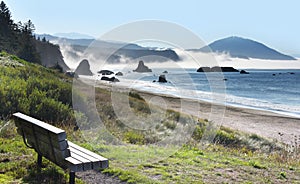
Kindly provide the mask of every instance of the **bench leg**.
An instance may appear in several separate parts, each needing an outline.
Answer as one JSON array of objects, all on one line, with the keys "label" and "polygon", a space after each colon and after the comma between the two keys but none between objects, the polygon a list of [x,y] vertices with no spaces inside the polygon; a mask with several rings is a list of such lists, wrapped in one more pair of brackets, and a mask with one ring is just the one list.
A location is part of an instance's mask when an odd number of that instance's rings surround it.
[{"label": "bench leg", "polygon": [[69,184],[75,184],[75,172],[74,171],[70,171],[69,176],[70,177],[69,180]]},{"label": "bench leg", "polygon": [[40,172],[42,165],[42,155],[38,154],[37,161],[38,172],[39,170]]}]

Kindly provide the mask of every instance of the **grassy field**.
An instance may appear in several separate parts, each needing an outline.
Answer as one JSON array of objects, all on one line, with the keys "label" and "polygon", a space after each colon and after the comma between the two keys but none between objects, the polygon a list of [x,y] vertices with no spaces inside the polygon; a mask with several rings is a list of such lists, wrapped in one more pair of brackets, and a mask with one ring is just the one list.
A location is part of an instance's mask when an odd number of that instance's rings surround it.
[{"label": "grassy field", "polygon": [[[161,147],[129,144],[127,145],[120,145],[90,144],[81,141],[77,141],[77,143],[110,159],[110,167],[102,172],[106,173],[114,177],[118,177],[123,181],[131,183],[299,183],[300,179],[300,165],[299,156],[286,152],[282,150],[271,153],[265,153],[258,151],[254,151],[244,148],[238,148],[228,147],[218,144],[213,144],[203,149],[199,146],[195,145],[186,145],[180,148],[168,147]],[[37,170],[36,165],[36,153],[24,145],[21,137],[17,134],[13,123],[10,123],[1,130],[0,141],[0,183],[65,183],[68,178],[66,172],[45,159],[43,159],[43,168],[40,174]],[[70,134],[71,130],[69,130],[70,139],[79,140],[81,132],[74,132]],[[164,154],[175,152],[167,156]],[[78,184],[84,182],[77,180]]]},{"label": "grassy field", "polygon": [[[18,111],[25,112],[40,119],[49,120],[48,114],[43,110],[47,109],[54,113],[61,114],[58,118],[52,116],[48,122],[67,131],[68,139],[108,158],[110,162],[110,167],[102,172],[129,183],[278,183],[300,183],[300,151],[298,141],[299,137],[295,137],[294,144],[286,145],[251,134],[234,131],[224,127],[214,132],[215,137],[209,145],[200,144],[204,131],[212,122],[170,110],[157,107],[153,108],[136,91],[131,91],[128,98],[129,107],[135,116],[143,117],[144,121],[133,119],[127,124],[120,120],[119,115],[126,112],[121,108],[117,113],[112,105],[112,92],[107,89],[95,88],[95,100],[83,95],[88,88],[83,84],[78,85],[82,90],[78,92],[76,98],[86,111],[73,113],[70,104],[71,84],[70,79],[52,70],[36,65],[29,64],[15,57],[2,53],[0,57],[1,79],[0,87],[1,99],[4,104],[1,108],[0,133],[0,183],[66,183],[68,176],[67,172],[43,158],[43,169],[38,173],[36,166],[36,153],[24,145],[22,137],[17,134],[15,125],[10,119],[11,113]],[[190,137],[184,140],[183,144],[155,144],[169,137],[181,137],[182,130],[190,131],[187,127],[193,127]],[[101,127],[91,119],[98,114],[102,121]],[[118,91],[114,96],[115,99],[128,95]],[[34,101],[28,101],[28,95],[35,96]],[[74,129],[76,117],[79,129]],[[95,111],[91,110],[93,105],[97,106]],[[147,118],[152,114],[156,115],[151,119]],[[148,128],[152,131],[145,131],[141,128]],[[84,183],[79,178],[76,183]],[[135,129],[131,127],[137,126],[141,129]]]}]

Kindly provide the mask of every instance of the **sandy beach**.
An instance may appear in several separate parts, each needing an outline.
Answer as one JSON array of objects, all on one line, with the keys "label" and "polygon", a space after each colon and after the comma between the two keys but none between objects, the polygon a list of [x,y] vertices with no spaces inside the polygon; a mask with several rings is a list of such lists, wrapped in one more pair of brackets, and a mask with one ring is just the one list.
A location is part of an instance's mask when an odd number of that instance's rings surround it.
[{"label": "sandy beach", "polygon": [[[214,104],[213,107],[215,109],[221,109],[222,119],[217,123],[222,125],[222,126],[249,133],[253,133],[270,139],[274,139],[288,143],[293,142],[295,135],[300,135],[300,119],[271,112],[237,107],[227,106],[222,106]],[[176,98],[164,95],[160,95],[164,101],[167,105],[168,109],[172,109],[178,111],[188,114],[194,115],[200,118],[211,120],[210,116],[212,112],[212,104],[207,102]],[[155,102],[155,100],[150,100],[158,95],[149,93],[142,92],[137,92],[148,101]],[[182,100],[184,100],[184,110],[182,107]],[[198,106],[201,108],[194,108]]]},{"label": "sandy beach", "polygon": [[[182,99],[161,94],[154,94],[147,92],[133,90],[138,93],[149,103],[160,106],[177,111],[196,116],[200,118],[209,120],[214,121],[212,113],[216,113],[219,109],[221,114],[218,114],[219,118],[217,123],[222,126],[241,131],[249,133],[253,133],[273,140],[277,140],[282,142],[289,143],[294,142],[295,135],[300,136],[300,118],[292,117],[285,115],[280,114],[267,111],[257,110],[245,108],[229,106],[224,106],[208,103],[210,102],[192,100],[188,99]],[[94,81],[89,81],[86,79],[81,79],[86,83],[88,83],[97,87],[111,89],[113,84],[113,90],[124,91],[129,91],[125,88],[111,83],[96,82],[96,86]]]}]

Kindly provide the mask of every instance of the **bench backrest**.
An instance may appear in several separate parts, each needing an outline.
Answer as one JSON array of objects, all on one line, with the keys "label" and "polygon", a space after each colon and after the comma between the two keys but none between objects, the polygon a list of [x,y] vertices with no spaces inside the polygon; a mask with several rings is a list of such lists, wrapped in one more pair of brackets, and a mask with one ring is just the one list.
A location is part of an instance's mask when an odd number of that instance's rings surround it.
[{"label": "bench backrest", "polygon": [[58,165],[63,162],[65,158],[70,156],[70,151],[68,148],[68,143],[66,139],[66,132],[63,130],[41,121],[21,113],[14,113],[13,116],[19,134],[23,136],[24,140],[40,154]]}]

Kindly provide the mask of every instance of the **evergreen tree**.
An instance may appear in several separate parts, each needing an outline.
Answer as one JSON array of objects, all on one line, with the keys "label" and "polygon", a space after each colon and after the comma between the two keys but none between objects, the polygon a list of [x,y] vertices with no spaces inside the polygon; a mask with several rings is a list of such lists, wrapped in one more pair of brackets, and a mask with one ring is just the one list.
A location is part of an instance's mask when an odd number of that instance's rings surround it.
[{"label": "evergreen tree", "polygon": [[29,20],[21,26],[21,47],[19,53],[18,51],[18,56],[23,59],[29,61],[29,62],[38,63],[40,64],[40,58],[38,54],[36,49],[35,42],[37,41],[33,35],[33,33],[35,29],[34,25],[31,20]]},{"label": "evergreen tree", "polygon": [[2,1],[1,0],[0,7],[0,50],[10,51],[9,50],[9,49],[11,46],[9,40],[12,36],[12,29],[13,22],[11,18],[11,14],[8,8],[4,2]]},{"label": "evergreen tree", "polygon": [[[42,38],[42,40],[36,39],[34,35],[35,27],[31,19],[24,23],[20,22],[14,23],[13,19],[12,19],[10,10],[2,0],[0,3],[0,51],[5,51],[8,53],[16,55],[21,58],[30,62],[41,64],[42,62],[46,65],[45,63],[49,63],[62,60],[62,57],[59,48],[52,44],[47,41],[46,38]],[[55,53],[56,53],[56,57],[50,56],[49,51],[49,49]]]}]

